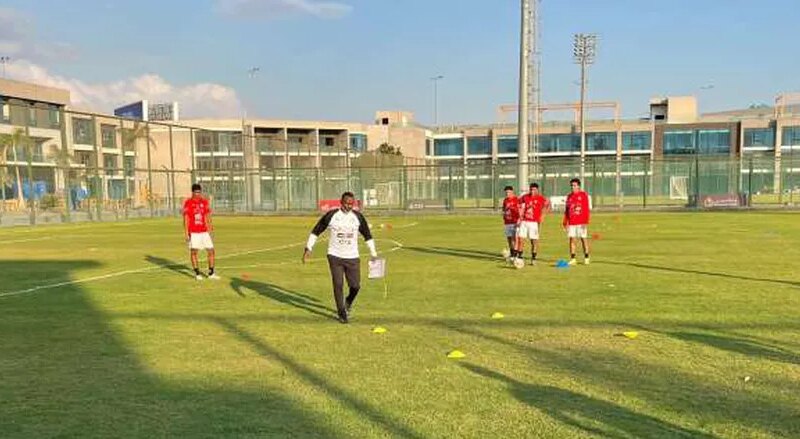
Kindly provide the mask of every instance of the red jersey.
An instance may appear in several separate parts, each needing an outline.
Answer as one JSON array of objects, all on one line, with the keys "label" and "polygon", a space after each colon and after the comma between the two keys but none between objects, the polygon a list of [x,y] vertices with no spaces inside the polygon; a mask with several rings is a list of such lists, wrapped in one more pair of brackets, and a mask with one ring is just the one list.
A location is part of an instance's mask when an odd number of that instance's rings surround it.
[{"label": "red jersey", "polygon": [[511,196],[513,197],[508,197],[503,200],[503,214],[504,224],[517,224],[519,220],[520,216],[520,206],[519,199],[515,196]]},{"label": "red jersey", "polygon": [[590,215],[589,198],[588,194],[583,191],[569,193],[566,199],[566,207],[565,211],[564,224],[573,225],[584,225],[589,224]]},{"label": "red jersey", "polygon": [[196,199],[194,198],[189,198],[184,202],[183,214],[186,221],[187,221],[189,233],[201,233],[208,232],[208,217],[211,213],[210,205],[207,199],[203,198]]},{"label": "red jersey", "polygon": [[539,194],[535,195],[525,194],[520,199],[522,214],[522,221],[542,223],[543,212],[549,205],[547,198]]}]

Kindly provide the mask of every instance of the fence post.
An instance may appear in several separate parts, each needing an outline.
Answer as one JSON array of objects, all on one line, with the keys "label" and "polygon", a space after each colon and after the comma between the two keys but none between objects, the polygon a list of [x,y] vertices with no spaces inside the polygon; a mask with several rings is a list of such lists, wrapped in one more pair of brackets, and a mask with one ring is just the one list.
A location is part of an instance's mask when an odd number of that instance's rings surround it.
[{"label": "fence post", "polygon": [[749,161],[748,184],[748,205],[751,206],[753,197],[752,192],[753,167],[753,157],[751,156]]},{"label": "fence post", "polygon": [[152,166],[152,161],[150,148],[151,142],[149,123],[145,123],[145,135],[147,168],[148,188],[148,202],[150,213],[151,218],[155,216],[153,201],[153,189]]},{"label": "fence post", "polygon": [[229,205],[229,209],[232,214],[235,210],[234,204],[234,176],[233,169],[230,169],[228,174],[229,174],[228,188],[227,195]]},{"label": "fence post", "polygon": [[699,155],[695,154],[695,204],[694,208],[700,208],[700,186],[699,163]]},{"label": "fence post", "polygon": [[452,166],[448,166],[448,206],[449,210],[454,210],[453,202],[452,189]]},{"label": "fence post", "polygon": [[319,206],[320,196],[320,168],[315,168],[315,174],[314,172],[315,182],[315,201],[314,206]]},{"label": "fence post", "polygon": [[643,198],[642,203],[643,208],[647,208],[647,181],[648,177],[647,175],[648,165],[647,161],[642,161],[643,165],[642,188],[642,194]]},{"label": "fence post", "polygon": [[[59,164],[62,168],[63,183],[65,188],[65,211],[63,219],[66,223],[71,222],[71,210],[73,205],[71,187],[71,171],[70,160],[68,157],[69,152],[66,119],[66,112],[62,109],[59,114],[61,121],[60,132],[62,156],[64,157],[64,161]],[[5,202],[5,196],[3,196],[3,202]],[[126,189],[127,187],[127,179],[126,181]]]},{"label": "fence post", "polygon": [[492,205],[492,209],[495,210],[498,208],[497,189],[497,172],[496,170],[497,164],[492,162],[491,167],[491,183]]}]

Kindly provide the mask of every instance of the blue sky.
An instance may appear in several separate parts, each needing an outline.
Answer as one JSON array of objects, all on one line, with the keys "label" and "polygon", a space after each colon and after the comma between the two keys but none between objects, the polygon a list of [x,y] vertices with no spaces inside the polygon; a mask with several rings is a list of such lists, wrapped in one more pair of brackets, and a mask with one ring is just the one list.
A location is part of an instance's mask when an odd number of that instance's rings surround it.
[{"label": "blue sky", "polygon": [[[105,107],[124,102],[138,93],[179,99],[188,114],[235,113],[242,105],[250,115],[279,118],[369,121],[377,109],[413,110],[421,122],[431,122],[433,109],[431,75],[445,75],[439,86],[441,123],[495,122],[497,104],[516,102],[519,7],[517,0],[135,0],[5,0],[5,16],[22,23],[10,31],[0,15],[0,51],[12,54],[12,74],[22,79],[42,78],[72,88],[84,105]],[[655,95],[698,94],[703,112],[742,107],[755,103],[771,103],[776,93],[800,90],[800,58],[791,50],[800,16],[797,0],[684,0],[658,1],[628,0],[542,0],[542,93],[544,102],[569,102],[578,98],[578,69],[571,61],[571,39],[574,32],[594,32],[600,35],[597,63],[590,70],[590,100],[620,100],[625,116],[639,116],[647,111],[647,100]],[[260,75],[250,79],[246,70],[254,65],[260,67]],[[216,98],[225,102],[214,111]]]}]

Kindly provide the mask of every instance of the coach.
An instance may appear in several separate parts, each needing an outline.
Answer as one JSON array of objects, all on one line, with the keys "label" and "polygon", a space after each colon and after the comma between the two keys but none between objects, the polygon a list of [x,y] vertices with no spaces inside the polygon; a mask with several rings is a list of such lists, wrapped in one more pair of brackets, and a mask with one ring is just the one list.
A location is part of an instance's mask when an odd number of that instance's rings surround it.
[{"label": "coach", "polygon": [[[326,229],[330,229],[329,243],[327,257],[329,264],[338,316],[340,323],[348,323],[348,318],[353,304],[360,289],[360,262],[358,244],[358,233],[363,236],[369,249],[372,259],[377,258],[377,250],[367,222],[363,215],[359,212],[354,210],[354,195],[350,191],[342,194],[340,208],[329,211],[321,217],[309,236],[302,258],[303,263],[307,262],[311,255],[314,246],[319,237]],[[349,288],[349,294],[346,299],[342,296],[345,277]]]}]

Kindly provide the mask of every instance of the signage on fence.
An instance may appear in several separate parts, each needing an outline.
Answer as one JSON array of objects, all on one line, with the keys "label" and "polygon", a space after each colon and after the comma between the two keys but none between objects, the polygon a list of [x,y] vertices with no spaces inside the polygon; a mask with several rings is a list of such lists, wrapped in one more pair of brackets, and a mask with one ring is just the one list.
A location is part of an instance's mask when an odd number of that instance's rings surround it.
[{"label": "signage on fence", "polygon": [[[341,205],[341,201],[338,199],[331,199],[327,200],[319,200],[318,205],[320,211],[326,212],[334,209],[338,209]],[[361,210],[361,200],[354,200],[354,210]]]},{"label": "signage on fence", "polygon": [[[567,196],[552,196],[548,198],[550,202],[550,207],[552,211],[565,211],[566,200]],[[593,207],[592,198],[590,195],[589,200],[589,204],[591,210]]]},{"label": "signage on fence", "polygon": [[741,207],[746,205],[746,201],[742,195],[734,193],[728,193],[730,194],[710,195],[705,195],[701,196],[699,206],[707,209],[716,208],[726,208]]},{"label": "signage on fence", "polygon": [[445,210],[448,208],[448,204],[446,200],[430,199],[417,199],[413,200],[409,200],[407,203],[407,209],[411,210],[415,210],[436,209]]}]

